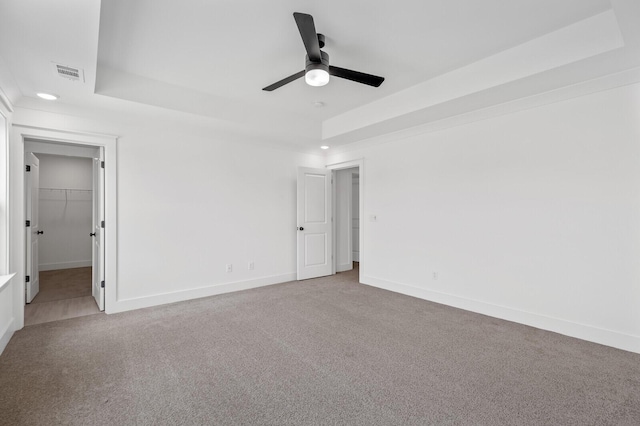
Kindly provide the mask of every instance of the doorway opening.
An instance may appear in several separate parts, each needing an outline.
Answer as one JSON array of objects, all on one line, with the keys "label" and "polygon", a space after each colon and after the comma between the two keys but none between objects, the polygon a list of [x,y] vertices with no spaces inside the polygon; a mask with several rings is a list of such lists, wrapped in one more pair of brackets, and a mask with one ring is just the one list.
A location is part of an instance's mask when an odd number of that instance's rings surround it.
[{"label": "doorway opening", "polygon": [[104,310],[104,289],[100,283],[104,281],[104,252],[102,248],[101,222],[104,216],[102,195],[104,191],[101,177],[102,153],[99,147],[85,147],[41,141],[25,141],[25,165],[26,251],[25,274],[28,279],[25,285],[25,298],[24,325],[29,325],[94,314]]},{"label": "doorway opening", "polygon": [[351,270],[355,268],[359,268],[359,236],[360,230],[359,207],[359,167],[350,168],[337,170],[333,172],[334,193],[334,240],[334,271],[339,273]]},{"label": "doorway opening", "polygon": [[335,200],[334,207],[334,222],[333,231],[334,251],[333,268],[334,273],[354,269],[358,277],[358,282],[362,282],[364,274],[364,238],[365,230],[363,226],[364,198],[364,159],[357,159],[344,162],[329,164],[325,167],[333,172],[333,195]]}]

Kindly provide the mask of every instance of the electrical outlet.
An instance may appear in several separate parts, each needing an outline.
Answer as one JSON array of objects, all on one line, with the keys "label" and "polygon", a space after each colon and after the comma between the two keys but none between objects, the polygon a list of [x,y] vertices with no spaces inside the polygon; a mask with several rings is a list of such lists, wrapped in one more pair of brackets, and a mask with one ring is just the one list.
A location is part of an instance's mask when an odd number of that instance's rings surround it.
[{"label": "electrical outlet", "polygon": [[248,270],[254,270],[255,266],[253,261],[249,261],[251,262],[248,262]]},{"label": "electrical outlet", "polygon": [[233,266],[232,268],[232,264],[227,264],[226,267],[226,272],[228,273],[232,272]]},{"label": "electrical outlet", "polygon": [[438,280],[438,276],[439,276],[438,272],[436,272],[434,271],[432,275],[433,279],[434,280]]}]

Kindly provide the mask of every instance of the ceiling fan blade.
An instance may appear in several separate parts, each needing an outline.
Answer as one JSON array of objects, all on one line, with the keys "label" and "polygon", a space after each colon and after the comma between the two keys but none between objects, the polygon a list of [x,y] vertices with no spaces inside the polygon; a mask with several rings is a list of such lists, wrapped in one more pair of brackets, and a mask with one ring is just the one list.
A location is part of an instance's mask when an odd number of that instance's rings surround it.
[{"label": "ceiling fan blade", "polygon": [[313,18],[311,15],[297,12],[293,13],[293,14],[310,61],[315,62],[321,62],[321,55],[317,32],[316,31]]},{"label": "ceiling fan blade", "polygon": [[384,77],[381,77],[363,73],[338,67],[333,66],[329,66],[329,71],[330,75],[354,81],[360,83],[376,87],[380,86],[384,80]]},{"label": "ceiling fan blade", "polygon": [[305,71],[303,70],[277,82],[262,89],[262,90],[267,91],[272,91],[295,80],[304,76],[305,75]]}]

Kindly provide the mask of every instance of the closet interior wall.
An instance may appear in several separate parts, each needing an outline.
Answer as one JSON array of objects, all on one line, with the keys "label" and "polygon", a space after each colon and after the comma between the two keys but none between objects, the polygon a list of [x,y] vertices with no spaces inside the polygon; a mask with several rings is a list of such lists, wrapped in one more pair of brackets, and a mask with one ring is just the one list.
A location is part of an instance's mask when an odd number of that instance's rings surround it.
[{"label": "closet interior wall", "polygon": [[90,236],[92,229],[92,160],[87,158],[42,154],[36,154],[40,160],[40,184],[39,199],[41,228],[44,232],[40,239],[39,264],[40,271],[85,267],[91,266],[92,240]]}]

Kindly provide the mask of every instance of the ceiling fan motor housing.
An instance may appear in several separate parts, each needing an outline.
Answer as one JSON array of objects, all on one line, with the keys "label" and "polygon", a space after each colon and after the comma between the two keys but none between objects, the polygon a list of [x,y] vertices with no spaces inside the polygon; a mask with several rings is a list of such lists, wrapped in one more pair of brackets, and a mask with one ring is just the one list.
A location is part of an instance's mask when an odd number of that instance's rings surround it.
[{"label": "ceiling fan motor housing", "polygon": [[305,71],[308,72],[314,69],[321,69],[329,73],[329,56],[325,51],[320,51],[321,57],[321,62],[315,62],[310,60],[308,55],[305,56]]}]

